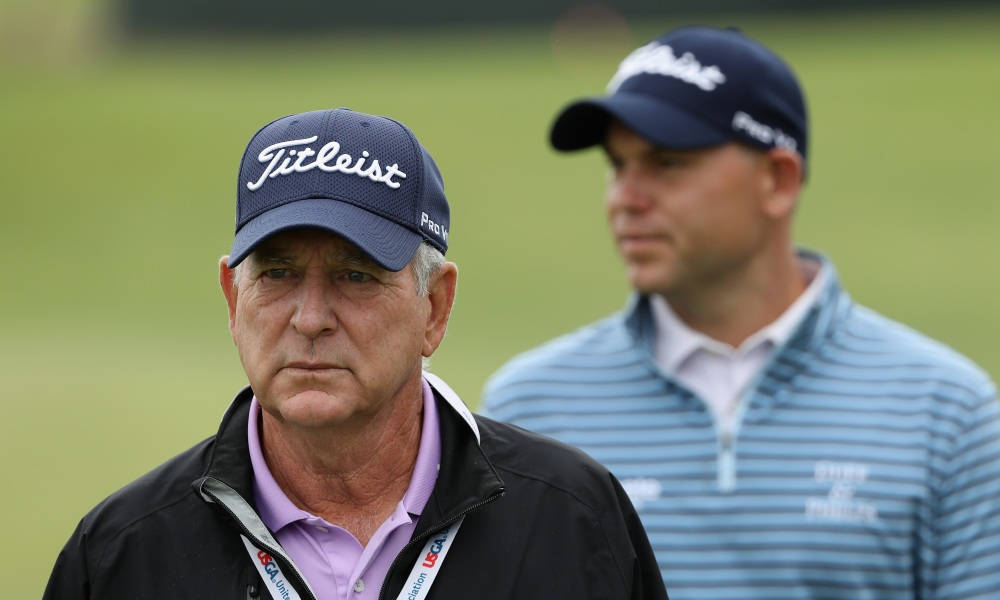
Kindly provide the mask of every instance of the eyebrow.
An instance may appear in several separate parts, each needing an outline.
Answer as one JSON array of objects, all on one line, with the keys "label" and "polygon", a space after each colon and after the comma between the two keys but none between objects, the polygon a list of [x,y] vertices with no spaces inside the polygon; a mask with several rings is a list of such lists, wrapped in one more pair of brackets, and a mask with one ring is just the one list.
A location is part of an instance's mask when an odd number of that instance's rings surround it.
[{"label": "eyebrow", "polygon": [[[651,146],[643,151],[638,156],[641,158],[648,159],[663,156],[672,156],[685,155],[686,151],[683,150],[671,149],[655,146]],[[620,159],[621,155],[613,151],[606,145],[602,145],[603,152],[606,158],[611,159]]]},{"label": "eyebrow", "polygon": [[363,254],[351,254],[343,253],[334,256],[335,259],[340,260],[349,264],[369,268],[381,268],[375,261]]},{"label": "eyebrow", "polygon": [[292,258],[288,252],[282,249],[267,247],[260,247],[254,251],[251,255],[255,262],[261,264],[292,264]]},{"label": "eyebrow", "polygon": [[[694,156],[698,149],[684,149],[670,148],[654,145],[650,145],[639,154],[639,157],[647,159],[665,156],[675,157],[678,156]],[[616,154],[606,143],[600,145],[606,157],[610,159],[620,158],[620,155]]]}]

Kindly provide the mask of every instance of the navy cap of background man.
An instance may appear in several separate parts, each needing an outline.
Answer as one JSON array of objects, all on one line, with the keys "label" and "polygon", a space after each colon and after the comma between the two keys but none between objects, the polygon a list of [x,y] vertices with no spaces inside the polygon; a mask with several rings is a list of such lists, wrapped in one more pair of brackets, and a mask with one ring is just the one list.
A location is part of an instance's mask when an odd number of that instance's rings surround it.
[{"label": "navy cap of background man", "polygon": [[318,227],[345,237],[387,270],[398,271],[408,265],[421,242],[426,241],[443,253],[447,252],[450,215],[441,175],[434,161],[408,128],[395,120],[340,108],[292,115],[275,120],[258,131],[249,142],[240,164],[237,196],[236,231],[228,265],[235,268],[264,238],[295,227]]},{"label": "navy cap of background man", "polygon": [[624,59],[609,83],[606,96],[575,101],[561,111],[551,128],[550,141],[557,150],[576,150],[602,143],[611,118],[615,118],[653,144],[664,148],[684,150],[708,147],[734,141],[765,149],[783,147],[795,150],[805,159],[807,152],[807,117],[804,97],[796,78],[788,65],[772,51],[735,29],[690,26],[672,30],[634,51]]}]

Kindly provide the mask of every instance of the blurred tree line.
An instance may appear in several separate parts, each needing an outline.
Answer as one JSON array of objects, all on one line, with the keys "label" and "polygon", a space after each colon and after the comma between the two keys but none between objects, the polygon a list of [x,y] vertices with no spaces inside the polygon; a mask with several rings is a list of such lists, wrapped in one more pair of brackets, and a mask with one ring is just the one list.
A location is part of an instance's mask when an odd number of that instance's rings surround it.
[{"label": "blurred tree line", "polygon": [[[510,25],[540,23],[550,23],[569,14],[598,21],[609,13],[630,19],[709,14],[727,12],[753,13],[855,10],[941,6],[938,0],[619,0],[604,3],[567,0],[505,0],[501,2],[470,2],[466,0],[438,0],[434,2],[414,2],[410,0],[381,0],[377,2],[342,2],[326,0],[286,0],[280,3],[269,0],[117,0],[116,12],[124,33],[128,35],[215,32],[299,32],[341,30],[354,27],[403,29],[413,26]],[[953,8],[959,5],[998,5],[998,0],[953,0],[947,4]]]}]

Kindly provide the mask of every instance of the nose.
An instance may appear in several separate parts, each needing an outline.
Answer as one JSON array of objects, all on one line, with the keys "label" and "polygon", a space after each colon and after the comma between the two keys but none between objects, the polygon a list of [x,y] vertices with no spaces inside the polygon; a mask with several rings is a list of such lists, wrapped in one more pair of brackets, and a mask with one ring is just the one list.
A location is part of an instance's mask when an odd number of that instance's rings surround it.
[{"label": "nose", "polygon": [[323,335],[331,333],[337,328],[337,320],[334,308],[335,293],[334,286],[323,276],[316,274],[307,274],[303,279],[297,291],[296,305],[291,321],[292,327],[301,334],[309,339],[315,339]]}]

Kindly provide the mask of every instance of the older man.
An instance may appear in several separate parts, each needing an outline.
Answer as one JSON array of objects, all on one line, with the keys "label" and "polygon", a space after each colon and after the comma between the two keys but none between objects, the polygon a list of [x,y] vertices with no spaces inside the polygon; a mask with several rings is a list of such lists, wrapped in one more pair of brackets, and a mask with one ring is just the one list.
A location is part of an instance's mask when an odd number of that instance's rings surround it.
[{"label": "older man", "polygon": [[440,379],[422,370],[422,359],[434,353],[445,333],[456,289],[457,268],[443,257],[448,245],[449,209],[436,163],[405,126],[386,118],[340,109],[286,116],[267,125],[251,139],[239,171],[236,236],[230,255],[219,261],[220,282],[228,307],[231,332],[250,383],[234,400],[216,436],[173,459],[105,500],[84,518],[58,558],[45,599],[204,599],[545,598],[666,598],[652,552],[627,497],[611,474],[577,451],[521,430],[474,416]]},{"label": "older man", "polygon": [[958,353],[854,302],[841,285],[830,260],[815,252],[795,249],[791,225],[806,171],[807,127],[805,100],[792,70],[772,51],[736,30],[686,26],[664,34],[627,56],[610,82],[607,95],[571,103],[555,118],[550,141],[561,151],[601,146],[610,163],[605,214],[634,294],[626,310],[514,360],[489,383],[484,402],[493,415],[579,446],[619,475],[640,513],[674,598],[805,599],[1000,598],[1000,405],[988,376]]}]

